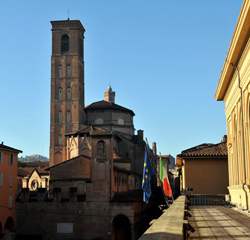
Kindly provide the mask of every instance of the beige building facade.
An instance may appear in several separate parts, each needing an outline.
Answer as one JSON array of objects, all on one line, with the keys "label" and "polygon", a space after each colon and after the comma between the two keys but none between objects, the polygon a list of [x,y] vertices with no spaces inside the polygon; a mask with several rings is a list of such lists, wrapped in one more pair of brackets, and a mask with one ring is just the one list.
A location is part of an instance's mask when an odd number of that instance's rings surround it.
[{"label": "beige building facade", "polygon": [[179,167],[181,175],[181,188],[184,193],[189,194],[204,194],[211,195],[224,194],[228,194],[228,170],[227,147],[227,143],[226,138],[224,135],[222,142],[217,144],[207,143],[202,144],[183,151],[182,153],[177,155],[177,166]]},{"label": "beige building facade", "polygon": [[228,145],[227,143],[228,151],[229,184],[228,188],[230,196],[231,203],[234,204],[243,209],[249,209],[250,203],[250,134],[249,130],[250,110],[250,38],[250,1],[244,0],[243,4],[227,54],[225,61],[217,87],[215,95],[215,99],[218,101],[223,101],[225,104],[225,112],[227,125]]}]

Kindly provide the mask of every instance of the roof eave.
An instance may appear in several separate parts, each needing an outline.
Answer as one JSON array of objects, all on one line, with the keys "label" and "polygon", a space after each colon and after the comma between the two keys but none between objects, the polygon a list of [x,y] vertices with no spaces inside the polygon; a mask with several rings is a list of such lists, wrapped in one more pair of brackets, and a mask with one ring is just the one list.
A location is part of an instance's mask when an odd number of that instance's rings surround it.
[{"label": "roof eave", "polygon": [[224,99],[226,92],[231,80],[235,70],[230,64],[232,63],[237,66],[240,59],[240,56],[244,49],[244,47],[246,43],[247,36],[249,35],[250,17],[250,1],[244,1],[241,10],[234,32],[229,48],[227,54],[221,74],[217,87],[214,98],[218,101],[220,101]]}]

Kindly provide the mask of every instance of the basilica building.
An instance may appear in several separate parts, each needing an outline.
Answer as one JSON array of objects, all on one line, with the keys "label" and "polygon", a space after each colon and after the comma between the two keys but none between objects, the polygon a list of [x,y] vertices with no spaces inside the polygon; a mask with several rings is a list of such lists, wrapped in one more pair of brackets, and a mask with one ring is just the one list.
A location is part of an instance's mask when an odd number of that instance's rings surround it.
[{"label": "basilica building", "polygon": [[[104,239],[137,239],[148,228],[148,223],[152,220],[151,213],[156,216],[161,214],[157,206],[163,197],[157,197],[157,185],[156,176],[152,180],[152,189],[153,195],[150,200],[149,204],[143,203],[141,186],[144,160],[145,143],[143,134],[143,130],[138,130],[136,134],[133,122],[134,112],[129,109],[115,103],[115,94],[110,85],[104,95],[104,99],[85,106],[84,53],[84,34],[85,30],[79,20],[69,20],[63,21],[52,21],[51,91],[50,147],[49,171],[49,190],[41,188],[37,189],[37,198],[30,201],[30,196],[28,192],[23,190],[21,196],[21,201],[18,207],[18,236],[31,236],[44,239]],[[153,150],[149,149],[152,165],[156,173],[157,156],[155,142]]]}]

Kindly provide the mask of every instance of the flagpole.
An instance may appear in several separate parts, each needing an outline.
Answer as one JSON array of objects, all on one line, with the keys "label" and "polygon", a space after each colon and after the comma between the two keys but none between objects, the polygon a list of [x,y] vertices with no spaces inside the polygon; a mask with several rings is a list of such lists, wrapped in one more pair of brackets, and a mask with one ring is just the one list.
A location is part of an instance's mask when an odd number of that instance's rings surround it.
[{"label": "flagpole", "polygon": [[[166,206],[169,207],[169,204],[167,198],[166,200],[166,196],[163,189],[163,184],[160,178],[160,175],[159,178],[161,183],[160,187],[165,201],[166,202]],[[160,160],[161,158],[161,152],[159,152],[160,154]],[[158,167],[161,168],[161,167],[162,166]],[[161,172],[161,169],[160,170]]]},{"label": "flagpole", "polygon": [[[152,154],[150,150],[150,149],[147,138],[145,138],[146,142],[147,149],[150,156],[152,160],[154,160],[154,156],[152,156]],[[155,162],[151,162],[151,165],[153,163],[154,166],[154,163]],[[155,166],[152,167],[154,168]],[[157,172],[157,169],[156,170]]]},{"label": "flagpole", "polygon": [[[172,205],[174,201],[172,189],[171,189],[172,195],[171,194],[172,201]],[[170,187],[171,188],[171,186],[168,175],[168,168],[167,171],[167,176]]]},{"label": "flagpole", "polygon": [[143,176],[142,183],[143,197],[143,201],[147,203],[148,204],[150,196],[152,195],[151,186],[150,181],[152,176],[155,175],[155,172],[153,167],[152,166],[149,154],[149,150],[147,144],[145,144],[145,154],[144,159]]}]

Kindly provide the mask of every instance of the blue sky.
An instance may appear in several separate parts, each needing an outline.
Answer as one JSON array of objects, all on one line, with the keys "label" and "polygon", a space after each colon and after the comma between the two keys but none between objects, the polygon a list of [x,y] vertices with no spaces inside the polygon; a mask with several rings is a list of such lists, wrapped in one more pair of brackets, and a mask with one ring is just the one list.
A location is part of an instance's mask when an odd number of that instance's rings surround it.
[{"label": "blue sky", "polygon": [[226,133],[226,121],[223,102],[217,102],[214,98],[215,91],[243,1],[239,0],[181,0],[177,1],[169,0],[108,0],[38,1],[37,0],[0,1],[1,13],[1,44],[2,48],[0,60],[1,72],[1,82],[0,141],[9,146],[22,150],[21,156],[36,154],[49,155],[50,113],[50,71],[51,49],[51,20],[66,20],[69,16],[71,20],[80,20],[85,28],[85,105],[102,100],[109,84],[116,93],[116,103],[134,111],[135,115],[134,120],[136,131],[142,129],[150,145],[157,142],[157,151],[164,155],[169,154],[175,157],[183,150],[204,143],[218,143]]}]

